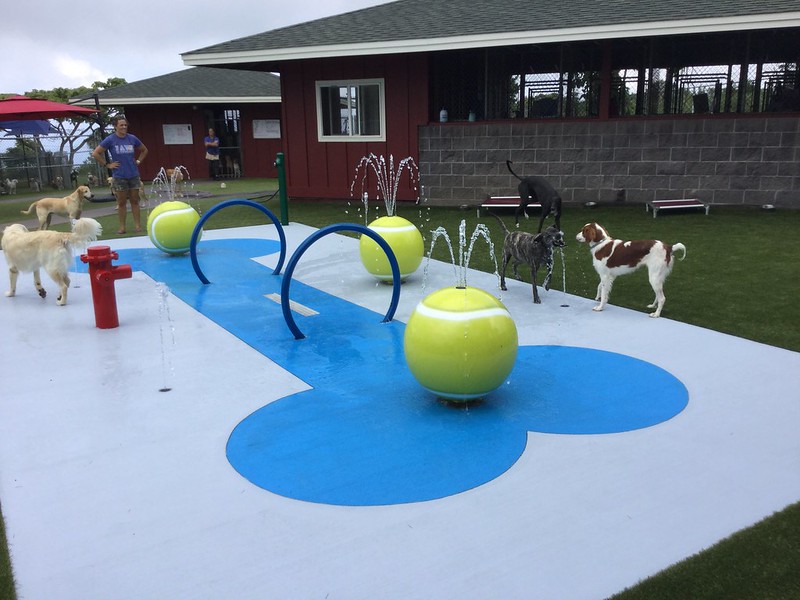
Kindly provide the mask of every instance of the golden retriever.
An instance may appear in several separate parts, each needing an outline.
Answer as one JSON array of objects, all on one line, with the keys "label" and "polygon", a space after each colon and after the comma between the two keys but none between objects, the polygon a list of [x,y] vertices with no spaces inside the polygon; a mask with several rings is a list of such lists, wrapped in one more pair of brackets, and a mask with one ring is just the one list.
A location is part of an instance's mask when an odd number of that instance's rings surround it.
[{"label": "golden retriever", "polygon": [[184,181],[184,175],[180,169],[168,168],[166,171],[167,178],[171,181],[180,182]]},{"label": "golden retriever", "polygon": [[176,197],[184,197],[184,176],[182,170],[178,168],[169,168],[165,170],[167,178],[175,193]]},{"label": "golden retriever", "polygon": [[87,217],[74,221],[72,231],[68,233],[48,230],[29,231],[23,224],[11,224],[4,229],[1,244],[9,269],[10,287],[5,296],[12,297],[16,294],[16,285],[19,272],[33,272],[34,284],[40,297],[45,298],[46,292],[41,283],[39,270],[43,268],[53,280],[59,285],[60,293],[57,299],[57,305],[66,305],[68,288],[70,284],[69,268],[73,260],[73,248],[86,246],[97,239],[102,232],[102,226],[95,220]]},{"label": "golden retriever", "polygon": [[58,214],[66,216],[72,219],[79,219],[81,215],[83,206],[84,199],[89,199],[93,197],[91,190],[88,186],[81,185],[73,192],[67,196],[62,198],[45,198],[38,200],[31,205],[27,210],[21,211],[22,214],[30,214],[35,208],[39,223],[39,229],[44,230],[49,227],[53,214]]}]

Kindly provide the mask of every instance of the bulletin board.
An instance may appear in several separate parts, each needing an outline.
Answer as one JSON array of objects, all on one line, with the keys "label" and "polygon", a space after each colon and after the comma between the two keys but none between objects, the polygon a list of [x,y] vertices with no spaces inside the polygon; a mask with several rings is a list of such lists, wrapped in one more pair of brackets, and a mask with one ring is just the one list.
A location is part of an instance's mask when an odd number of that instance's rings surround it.
[{"label": "bulletin board", "polygon": [[191,124],[164,124],[162,126],[165,145],[190,145],[193,143],[192,134],[192,128]]},{"label": "bulletin board", "polygon": [[257,120],[253,119],[253,137],[256,139],[280,139],[281,135],[280,128],[280,121],[277,119],[267,119]]}]

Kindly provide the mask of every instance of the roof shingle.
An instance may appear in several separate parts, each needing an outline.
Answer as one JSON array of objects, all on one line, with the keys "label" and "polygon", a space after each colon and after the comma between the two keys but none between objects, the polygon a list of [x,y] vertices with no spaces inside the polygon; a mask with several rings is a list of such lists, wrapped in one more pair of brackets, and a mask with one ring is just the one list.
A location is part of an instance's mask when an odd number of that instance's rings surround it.
[{"label": "roof shingle", "polygon": [[243,101],[280,102],[280,78],[273,73],[265,72],[205,67],[195,67],[99,91],[97,95],[101,103],[107,105],[143,102],[152,103],[182,103],[209,100],[230,102]]},{"label": "roof shingle", "polygon": [[673,0],[665,3],[648,0],[607,0],[603,2],[592,0],[481,0],[398,0],[393,2],[244,37],[181,54],[189,65],[193,55],[221,54],[239,52],[261,52],[294,48],[326,46],[343,46],[370,43],[439,39],[496,34],[587,28],[705,19],[717,19],[771,14],[794,13],[794,19],[800,17],[800,4],[795,0]]}]

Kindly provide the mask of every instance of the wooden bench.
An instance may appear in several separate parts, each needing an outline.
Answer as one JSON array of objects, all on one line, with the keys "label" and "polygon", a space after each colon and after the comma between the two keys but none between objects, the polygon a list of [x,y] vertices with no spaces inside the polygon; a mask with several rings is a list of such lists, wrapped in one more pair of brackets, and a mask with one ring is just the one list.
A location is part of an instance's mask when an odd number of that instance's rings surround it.
[{"label": "wooden bench", "polygon": [[701,209],[705,210],[705,214],[709,215],[710,205],[702,202],[696,199],[681,199],[679,200],[658,200],[649,202],[645,204],[646,211],[653,210],[653,218],[656,218],[659,210],[684,209]]},{"label": "wooden bench", "polygon": [[[480,208],[486,209],[499,208],[516,208],[520,202],[520,196],[491,196],[486,198],[480,206]],[[531,203],[526,206],[533,208],[541,208],[541,203]]]}]

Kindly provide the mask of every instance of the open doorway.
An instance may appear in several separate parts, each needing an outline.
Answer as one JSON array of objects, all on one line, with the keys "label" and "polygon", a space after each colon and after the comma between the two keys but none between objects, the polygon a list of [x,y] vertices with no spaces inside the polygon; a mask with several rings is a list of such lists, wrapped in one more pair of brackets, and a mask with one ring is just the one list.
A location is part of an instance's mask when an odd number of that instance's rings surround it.
[{"label": "open doorway", "polygon": [[244,176],[242,170],[240,112],[232,109],[214,108],[206,111],[206,127],[214,129],[220,141],[220,154],[219,177],[224,178],[235,178]]}]

